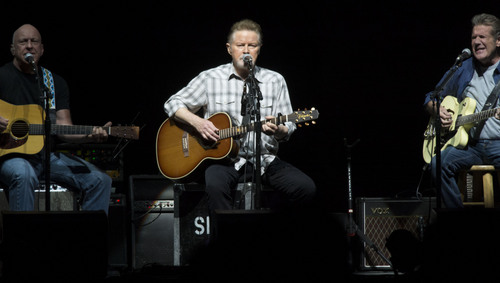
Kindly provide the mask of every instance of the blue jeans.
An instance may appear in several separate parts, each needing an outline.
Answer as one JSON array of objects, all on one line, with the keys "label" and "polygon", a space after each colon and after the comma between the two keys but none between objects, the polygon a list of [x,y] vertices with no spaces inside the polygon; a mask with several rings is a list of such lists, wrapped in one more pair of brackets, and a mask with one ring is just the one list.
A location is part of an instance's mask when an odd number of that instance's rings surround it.
[{"label": "blue jeans", "polygon": [[[80,158],[62,153],[51,153],[50,158],[50,175],[51,181],[74,191],[82,193],[82,210],[89,210],[94,211],[103,210],[107,215],[109,206],[112,178],[92,164]],[[26,157],[9,157],[0,163],[0,181],[5,185],[8,192],[9,206],[11,211],[30,211],[34,210],[35,191],[39,186],[39,180],[44,178],[44,165],[42,160],[33,156]]]},{"label": "blue jeans", "polygon": [[[494,165],[496,167],[500,167],[500,140],[481,140],[477,141],[471,141],[467,147],[463,149],[458,149],[453,147],[449,147],[441,152],[441,163],[442,167],[441,176],[441,195],[444,206],[448,208],[462,208],[463,204],[457,182],[458,174],[460,170],[467,169],[473,165],[484,164]],[[436,180],[436,167],[435,156],[432,160],[432,165],[431,167],[433,180]]]}]

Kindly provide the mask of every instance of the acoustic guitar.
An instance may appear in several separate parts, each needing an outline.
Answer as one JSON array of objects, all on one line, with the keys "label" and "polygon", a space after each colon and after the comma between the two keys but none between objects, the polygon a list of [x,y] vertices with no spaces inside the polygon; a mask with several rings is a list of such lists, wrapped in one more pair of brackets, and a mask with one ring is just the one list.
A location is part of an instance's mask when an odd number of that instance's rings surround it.
[{"label": "acoustic guitar", "polygon": [[[228,113],[219,112],[207,118],[219,129],[219,140],[214,143],[209,143],[198,135],[196,131],[190,126],[173,120],[175,119],[168,118],[164,121],[157,132],[156,147],[156,152],[157,164],[161,173],[166,177],[174,180],[185,179],[199,167],[205,160],[217,161],[236,156],[239,149],[233,138],[254,130],[255,123],[233,127]],[[313,108],[310,110],[300,110],[288,115],[283,115],[270,120],[266,120],[261,123],[270,122],[274,124],[281,124],[285,122],[302,123],[314,122],[318,117],[320,112]]]},{"label": "acoustic guitar", "polygon": [[[36,104],[18,105],[13,105],[0,99],[0,116],[10,120],[5,130],[0,133],[0,157],[12,153],[31,154],[35,154],[41,151],[44,146],[44,137],[45,131],[44,118],[45,112],[41,106]],[[67,135],[74,134],[91,134],[95,126],[73,125],[67,125],[51,124],[51,135],[63,134]],[[113,127],[102,127],[111,136],[120,137],[128,139],[138,139],[139,135],[139,127],[135,126],[111,126]]]}]

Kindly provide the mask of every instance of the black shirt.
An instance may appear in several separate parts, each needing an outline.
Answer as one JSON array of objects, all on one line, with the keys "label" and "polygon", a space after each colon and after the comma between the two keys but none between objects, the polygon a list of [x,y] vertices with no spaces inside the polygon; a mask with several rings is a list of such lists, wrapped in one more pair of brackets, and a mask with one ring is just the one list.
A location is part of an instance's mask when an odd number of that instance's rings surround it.
[{"label": "black shirt", "polygon": [[[17,70],[12,61],[0,67],[0,98],[6,102],[16,105],[35,104],[44,105],[44,104],[35,74],[27,74]],[[56,110],[65,109],[69,109],[69,89],[65,80],[57,74],[52,73],[54,83],[56,107]],[[43,72],[39,71],[40,75],[43,80]]]},{"label": "black shirt", "polygon": [[[36,79],[36,75],[23,73],[17,69],[12,61],[0,67],[0,99],[8,103],[15,105],[20,105],[35,104],[43,106],[45,105],[40,88]],[[56,111],[62,109],[69,109],[69,90],[66,81],[59,75],[52,73],[53,81],[54,83]],[[51,123],[55,123],[55,112],[52,108],[50,112]],[[58,139],[51,139],[52,147],[59,142]],[[41,69],[38,71],[43,81],[43,73]],[[6,115],[0,112],[0,116],[6,116]],[[15,118],[29,118],[27,117],[19,117],[15,116]],[[27,122],[31,123],[34,121],[29,121]]]}]

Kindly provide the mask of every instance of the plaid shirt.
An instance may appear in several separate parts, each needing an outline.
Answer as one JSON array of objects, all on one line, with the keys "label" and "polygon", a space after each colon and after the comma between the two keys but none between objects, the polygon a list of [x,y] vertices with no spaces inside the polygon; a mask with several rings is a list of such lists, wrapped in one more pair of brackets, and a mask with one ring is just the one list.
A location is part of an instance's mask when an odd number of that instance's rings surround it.
[{"label": "plaid shirt", "polygon": [[[229,115],[234,126],[238,126],[242,124],[241,107],[241,100],[244,87],[244,82],[236,73],[231,62],[202,72],[185,87],[169,98],[164,105],[165,111],[171,118],[179,108],[187,108],[193,112],[203,110],[204,118],[208,118],[215,113],[224,112]],[[260,108],[261,120],[270,115],[277,117],[279,113],[287,115],[293,112],[288,90],[285,80],[279,73],[255,66],[254,75],[259,84],[259,88],[264,99],[260,101]],[[255,165],[255,132],[244,136],[240,142],[240,149],[238,157],[235,161],[235,169],[239,170],[248,160]],[[279,142],[273,137],[262,133],[261,138],[261,175],[269,165],[277,155]],[[296,129],[296,125],[291,122],[285,122],[288,129],[288,135],[282,140],[288,140],[290,136]]]}]

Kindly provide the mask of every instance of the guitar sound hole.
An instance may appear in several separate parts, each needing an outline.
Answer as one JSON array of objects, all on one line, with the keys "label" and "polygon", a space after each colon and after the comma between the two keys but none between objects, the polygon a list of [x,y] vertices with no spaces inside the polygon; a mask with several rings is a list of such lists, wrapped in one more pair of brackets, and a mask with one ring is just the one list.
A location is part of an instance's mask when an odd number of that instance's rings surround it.
[{"label": "guitar sound hole", "polygon": [[11,128],[11,132],[14,138],[22,138],[26,136],[28,134],[29,130],[29,126],[25,121],[19,120],[13,123]]}]

